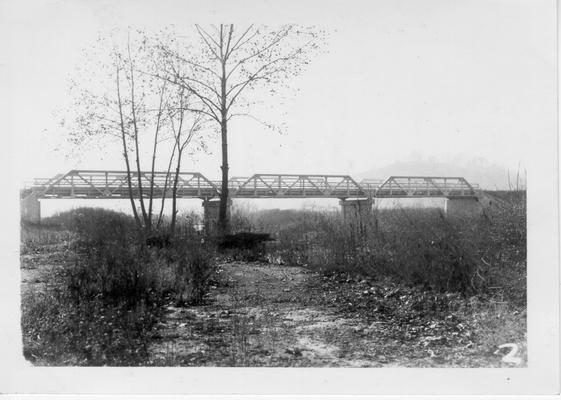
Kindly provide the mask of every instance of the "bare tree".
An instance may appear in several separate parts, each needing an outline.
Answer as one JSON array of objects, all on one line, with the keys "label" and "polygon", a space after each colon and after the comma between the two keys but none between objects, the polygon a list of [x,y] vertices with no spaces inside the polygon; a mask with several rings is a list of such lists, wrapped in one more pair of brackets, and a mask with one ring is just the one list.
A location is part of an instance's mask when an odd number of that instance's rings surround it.
[{"label": "bare tree", "polygon": [[195,29],[199,42],[197,46],[183,48],[188,52],[179,51],[176,46],[177,41],[160,41],[159,46],[163,56],[165,74],[159,76],[186,89],[198,100],[190,107],[191,111],[204,115],[216,123],[220,130],[222,163],[221,167],[222,175],[219,215],[219,228],[223,233],[229,231],[229,223],[227,214],[229,165],[228,160],[228,122],[235,116],[250,116],[248,109],[248,95],[261,87],[274,94],[277,87],[286,85],[290,77],[294,76],[301,72],[304,65],[308,64],[312,56],[319,48],[321,33],[313,30],[292,25],[286,25],[276,30],[252,25],[241,30],[235,29],[234,25],[222,25],[205,28],[196,24]]},{"label": "bare tree", "polygon": [[[161,206],[155,229],[161,228],[165,200],[173,183],[173,208],[172,225],[175,226],[177,186],[183,153],[200,128],[201,114],[190,114],[186,108],[185,89],[172,86],[166,81],[138,73],[140,69],[154,72],[158,64],[154,63],[145,40],[132,41],[128,34],[125,46],[117,46],[113,38],[100,41],[102,56],[95,54],[94,60],[88,67],[78,83],[74,85],[73,91],[75,102],[71,111],[73,124],[66,124],[70,128],[69,137],[75,145],[83,145],[89,139],[103,145],[103,138],[114,138],[119,140],[126,171],[128,195],[135,220],[139,228],[148,236],[153,230],[156,167],[158,160],[167,158],[167,172],[161,198]],[[142,170],[143,157],[150,157],[150,173],[146,173]],[[192,115],[195,119],[187,133],[183,134],[185,121]],[[175,161],[176,167],[175,178],[169,179],[171,167]],[[167,151],[160,152],[160,144],[168,141]],[[93,88],[85,87],[84,80],[93,82]]]},{"label": "bare tree", "polygon": [[[146,221],[147,215],[143,212],[141,220],[138,212],[133,184],[133,180],[138,173],[133,166],[134,159],[139,164],[138,155],[134,156],[138,147],[138,136],[135,132],[133,126],[137,126],[136,132],[138,134],[138,118],[142,112],[131,96],[134,92],[134,75],[130,76],[130,66],[131,60],[130,53],[120,51],[118,47],[106,40],[100,40],[99,45],[104,46],[103,51],[105,58],[102,62],[99,54],[95,54],[83,65],[79,79],[74,82],[71,89],[74,102],[68,113],[71,118],[63,120],[63,126],[69,129],[69,139],[77,147],[86,148],[92,142],[102,145],[106,139],[116,138],[120,143],[122,155],[125,162],[128,193],[134,217],[138,227],[142,228]],[[84,82],[93,82],[93,87],[88,87]],[[139,195],[143,191],[139,187]],[[140,197],[141,205],[144,200]]]}]

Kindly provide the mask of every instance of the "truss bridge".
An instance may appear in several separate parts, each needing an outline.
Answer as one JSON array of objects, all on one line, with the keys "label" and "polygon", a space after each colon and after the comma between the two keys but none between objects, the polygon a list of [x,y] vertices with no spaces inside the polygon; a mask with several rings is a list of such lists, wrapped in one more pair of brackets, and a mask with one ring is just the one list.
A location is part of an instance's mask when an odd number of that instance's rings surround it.
[{"label": "truss bridge", "polygon": [[[366,179],[358,182],[349,175],[272,174],[256,174],[249,177],[233,177],[228,181],[229,198],[339,198],[343,207],[355,207],[357,203],[348,199],[361,199],[371,205],[374,199],[381,198],[445,198],[449,200],[477,200],[479,188],[462,177],[440,176],[391,176],[384,180]],[[35,179],[33,183],[22,190],[22,209],[24,216],[28,210],[32,215],[39,214],[39,199],[128,199],[130,194],[135,198],[152,196],[156,198],[172,197],[175,185],[177,198],[200,198],[206,203],[221,196],[221,182],[213,181],[198,172],[182,172],[177,174],[164,172],[130,172],[130,180],[126,171],[103,170],[72,170],[47,179]]]},{"label": "truss bridge", "polygon": [[[358,182],[349,175],[269,174],[256,174],[250,177],[232,177],[228,184],[230,197],[235,198],[367,198],[444,197],[448,198],[476,196],[478,187],[469,183],[462,177],[393,176],[383,180],[365,180]],[[23,197],[33,193],[38,198],[128,198],[130,193],[136,198],[149,195],[153,183],[153,197],[171,197],[175,180],[177,177],[177,197],[209,199],[219,197],[221,192],[221,182],[211,181],[199,172],[182,172],[178,174],[162,172],[152,172],[131,173],[130,184],[125,171],[72,170],[65,174],[61,174],[49,179],[37,179],[23,191]]]}]

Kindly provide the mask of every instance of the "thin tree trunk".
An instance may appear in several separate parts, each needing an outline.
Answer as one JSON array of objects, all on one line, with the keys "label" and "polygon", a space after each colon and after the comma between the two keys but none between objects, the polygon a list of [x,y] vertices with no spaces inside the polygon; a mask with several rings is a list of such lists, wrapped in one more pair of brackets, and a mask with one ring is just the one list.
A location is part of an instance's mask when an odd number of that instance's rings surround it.
[{"label": "thin tree trunk", "polygon": [[141,228],[141,224],[134,200],[132,189],[130,166],[126,141],[126,134],[125,132],[121,98],[120,89],[119,70],[117,66],[117,77],[116,81],[117,85],[117,90],[118,104],[120,120],[121,134],[123,149],[123,154],[125,159],[127,174],[127,181],[129,198],[130,200],[132,209],[136,224],[139,229]]},{"label": "thin tree trunk", "polygon": [[[142,177],[141,172],[142,174],[139,157],[139,152],[138,137],[135,132],[134,140],[135,144],[136,160],[137,174],[138,186],[140,202],[141,209],[145,226],[148,231],[150,230],[150,224],[144,203],[143,194]],[[133,123],[136,125],[136,122]]]},{"label": "thin tree trunk", "polygon": [[227,234],[229,231],[229,224],[227,210],[229,197],[228,188],[229,171],[228,160],[227,127],[227,94],[226,87],[227,83],[226,64],[226,60],[224,55],[222,52],[223,39],[222,34],[222,24],[221,26],[221,35],[220,39],[221,51],[221,65],[222,69],[221,84],[221,131],[222,153],[222,164],[221,168],[222,172],[222,181],[220,198],[218,223],[220,232],[222,234]]},{"label": "thin tree trunk", "polygon": [[[178,155],[173,187],[172,196],[172,216],[170,228],[170,232],[173,236],[175,230],[177,215],[177,188],[179,176],[181,165],[181,160],[183,151],[185,146],[181,144],[181,138],[183,126],[184,119],[183,98],[183,89],[180,92],[180,98],[179,125],[177,131],[178,132],[174,132]],[[173,128],[173,119],[172,121],[172,130]]]},{"label": "thin tree trunk", "polygon": [[175,230],[177,213],[177,192],[178,180],[180,171],[181,161],[183,149],[179,147],[178,152],[178,156],[175,175],[173,187],[172,198],[172,217],[171,221],[170,230],[172,236]]},{"label": "thin tree trunk", "polygon": [[151,226],[153,205],[154,187],[155,164],[158,140],[162,111],[163,98],[165,89],[165,81],[161,89],[160,99],[157,118],[157,122],[154,137],[153,152],[151,168],[150,192],[149,199],[148,218]]},{"label": "thin tree trunk", "polygon": [[229,196],[228,180],[229,180],[228,154],[227,133],[227,122],[224,117],[221,124],[222,157],[222,164],[221,168],[222,172],[222,180],[219,209],[219,227],[221,234],[225,234],[229,232],[229,224],[227,211]]},{"label": "thin tree trunk", "polygon": [[131,107],[132,114],[132,118],[134,130],[134,138],[136,157],[136,161],[138,184],[139,196],[141,209],[143,217],[145,227],[148,232],[151,230],[151,222],[148,218],[144,202],[143,195],[143,190],[141,176],[141,170],[139,156],[138,129],[136,111],[135,105],[134,78],[134,71],[132,63],[132,58],[130,54],[130,43],[128,43],[128,51],[130,70]]},{"label": "thin tree trunk", "polygon": [[152,216],[153,202],[154,184],[155,168],[155,164],[157,145],[157,133],[154,141],[153,154],[151,168],[151,177],[150,182],[149,197],[148,218],[151,224]]},{"label": "thin tree trunk", "polygon": [[161,205],[157,222],[157,230],[160,227],[162,219],[165,202],[168,187],[169,181],[169,176],[175,153],[175,150],[177,146],[177,143],[173,148],[172,154],[171,154],[166,173],[166,177],[165,179],[163,192],[161,200]]}]

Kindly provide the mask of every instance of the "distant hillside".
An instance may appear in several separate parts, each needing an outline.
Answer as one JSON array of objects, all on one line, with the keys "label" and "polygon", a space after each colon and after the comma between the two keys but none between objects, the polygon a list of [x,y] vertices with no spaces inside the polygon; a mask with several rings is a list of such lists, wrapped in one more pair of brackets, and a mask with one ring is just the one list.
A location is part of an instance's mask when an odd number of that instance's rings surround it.
[{"label": "distant hillside", "polygon": [[[451,162],[435,161],[426,160],[406,161],[393,163],[385,166],[374,168],[362,173],[353,175],[354,178],[361,180],[366,178],[377,179],[384,179],[392,175],[415,175],[438,176],[460,176],[465,178],[471,183],[475,183],[479,184],[481,188],[492,190],[509,190],[509,171],[505,168],[496,164],[492,164],[482,159],[476,159],[477,160]],[[513,190],[516,185],[516,171],[510,171],[510,181]],[[525,181],[520,177],[521,184]]]}]

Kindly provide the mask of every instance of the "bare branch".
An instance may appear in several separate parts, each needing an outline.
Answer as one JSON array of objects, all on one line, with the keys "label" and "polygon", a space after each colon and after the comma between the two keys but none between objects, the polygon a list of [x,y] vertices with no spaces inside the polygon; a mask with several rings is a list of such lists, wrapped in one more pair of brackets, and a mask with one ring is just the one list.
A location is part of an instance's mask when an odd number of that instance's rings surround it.
[{"label": "bare branch", "polygon": [[[214,113],[214,109],[219,110],[219,107],[212,100],[205,96],[199,93],[197,90],[187,83],[183,82],[177,82],[177,80],[182,80],[182,77],[177,76],[174,72],[174,80],[164,76],[153,74],[146,72],[142,72],[148,75],[161,79],[165,80],[175,85],[181,86],[187,89],[191,93],[201,100],[210,111],[205,113],[210,116],[217,121],[219,121],[218,116]],[[202,112],[200,109],[198,112]]]},{"label": "bare branch", "polygon": [[195,26],[200,36],[216,59],[219,60],[221,59],[209,42],[209,38],[218,48],[219,44],[205,31],[197,24]]},{"label": "bare branch", "polygon": [[[183,78],[176,69],[172,66],[174,74],[174,78],[181,80],[180,86],[182,86],[189,90],[193,94],[199,98],[209,109],[211,113],[215,116],[218,121],[219,119],[214,110],[220,110],[220,107],[210,99],[202,94],[197,90],[187,83],[183,81]],[[178,82],[173,82],[176,84]],[[217,98],[220,99],[220,97]]]},{"label": "bare branch", "polygon": [[191,60],[185,58],[164,48],[163,51],[169,55],[177,59],[194,67],[210,73],[214,75],[215,77],[220,78],[220,76],[213,70],[212,69],[195,62]]},{"label": "bare branch", "polygon": [[275,39],[268,45],[256,52],[240,60],[230,71],[227,76],[228,79],[234,71],[240,66],[250,60],[264,53],[279,43],[283,39],[287,36],[289,30],[285,30],[284,32],[278,33]]},{"label": "bare branch", "polygon": [[252,36],[247,40],[240,44],[240,43],[246,35],[250,32],[254,25],[255,24],[251,24],[246,30],[238,39],[234,45],[232,47],[230,53],[226,55],[228,57],[235,51],[242,47],[248,41],[258,34],[258,33],[257,29]]},{"label": "bare branch", "polygon": [[276,72],[280,72],[282,69],[276,69],[268,72],[263,75],[258,75],[263,71],[275,64],[281,61],[288,61],[301,51],[309,42],[307,44],[297,49],[291,54],[281,57],[277,58],[262,66],[255,72],[246,80],[234,85],[229,89],[228,94],[230,94],[236,88],[240,88],[232,97],[227,107],[228,110],[248,84],[257,80],[266,78],[266,77],[270,76]]},{"label": "bare branch", "polygon": [[223,61],[225,60],[224,55],[224,45],[223,28],[223,24],[220,24],[220,30],[219,35],[220,39],[219,40],[220,60]]},{"label": "bare branch", "polygon": [[215,116],[209,113],[204,110],[200,109],[186,108],[186,110],[192,112],[201,114],[206,115],[214,120],[218,122],[218,121]]},{"label": "bare branch", "polygon": [[267,128],[272,130],[273,131],[281,132],[282,133],[281,129],[277,127],[277,128],[272,124],[267,123],[248,113],[234,113],[236,114],[232,114],[227,118],[230,119],[234,117],[247,117],[259,123]]},{"label": "bare branch", "polygon": [[234,29],[233,26],[233,24],[230,24],[230,28],[226,48],[224,55],[224,60],[227,60],[229,55],[230,46]]},{"label": "bare branch", "polygon": [[212,87],[199,80],[189,77],[188,77],[183,76],[178,78],[182,80],[182,81],[186,80],[191,81],[195,83],[199,84],[214,93],[217,97],[217,99],[220,99],[220,94]]}]

